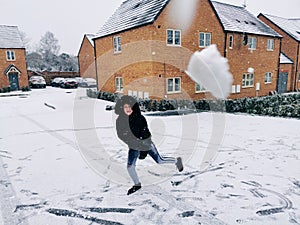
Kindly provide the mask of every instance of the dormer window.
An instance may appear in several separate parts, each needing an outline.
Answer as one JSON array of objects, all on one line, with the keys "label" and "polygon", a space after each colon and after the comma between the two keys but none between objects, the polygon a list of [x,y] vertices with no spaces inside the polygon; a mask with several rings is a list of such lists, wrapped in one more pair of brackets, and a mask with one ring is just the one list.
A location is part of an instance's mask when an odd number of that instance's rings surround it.
[{"label": "dormer window", "polygon": [[8,50],[7,52],[6,50],[6,55],[7,61],[15,61],[16,60],[15,53],[14,51]]}]

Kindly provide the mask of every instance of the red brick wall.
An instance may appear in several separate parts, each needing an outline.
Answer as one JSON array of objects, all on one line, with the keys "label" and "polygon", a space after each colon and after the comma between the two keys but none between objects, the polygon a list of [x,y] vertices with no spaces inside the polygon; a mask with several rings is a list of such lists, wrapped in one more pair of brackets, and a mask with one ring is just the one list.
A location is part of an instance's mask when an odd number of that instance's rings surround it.
[{"label": "red brick wall", "polygon": [[[16,66],[21,72],[19,76],[19,87],[21,88],[25,86],[28,86],[28,79],[25,54],[25,49],[0,49],[0,88],[10,86],[8,76],[4,74],[4,72],[8,66],[12,65],[12,64]],[[15,52],[15,56],[16,60],[14,61],[7,61],[6,56],[6,52],[7,50],[11,50]]]},{"label": "red brick wall", "polygon": [[[261,14],[257,17],[273,29],[282,36],[283,36],[282,41],[281,51],[285,54],[291,59],[293,60],[294,64],[294,65],[290,74],[289,72],[289,77],[288,77],[292,82],[292,86],[296,88],[299,82],[297,77],[300,70],[300,49],[299,47],[300,43],[299,43],[293,38],[276,25],[271,22],[267,19]],[[296,66],[298,63],[298,71],[296,71]],[[296,80],[296,85],[295,83]],[[298,88],[300,87],[299,85]]]},{"label": "red brick wall", "polygon": [[89,40],[85,37],[84,38],[78,56],[79,65],[80,75],[82,77],[94,78],[96,79],[95,63],[94,56],[94,49]]},{"label": "red brick wall", "polygon": [[[267,40],[273,38],[271,37],[252,35],[249,34],[248,37],[256,37],[257,43],[256,50],[249,50],[247,45],[242,45],[243,38],[243,34],[234,33],[233,49],[229,49],[229,36],[227,39],[227,44],[226,53],[228,61],[230,66],[230,70],[233,76],[234,80],[233,85],[241,85],[241,93],[231,94],[231,98],[253,97],[257,95],[260,96],[268,95],[270,91],[276,90],[278,71],[279,55],[280,43],[280,39],[275,38],[275,44],[274,51],[267,51]],[[254,86],[250,87],[242,88],[242,75],[247,72],[248,68],[254,68]],[[265,74],[270,71],[273,75],[271,84],[264,84]],[[256,83],[260,83],[260,89],[257,93],[256,88]]]},{"label": "red brick wall", "polygon": [[[225,55],[224,49],[225,43],[225,35],[221,26],[208,0],[199,0],[193,22],[188,30],[182,30],[181,35],[181,47],[171,47],[166,45],[166,29],[182,29],[176,24],[172,23],[169,19],[172,1],[168,5],[153,24],[141,27],[107,37],[96,39],[95,43],[97,63],[98,83],[98,89],[106,91],[115,92],[116,89],[114,81],[116,76],[122,76],[125,88],[130,84],[136,83],[136,87],[129,87],[134,90],[152,90],[153,96],[164,97],[166,80],[161,78],[176,77],[181,77],[182,94],[194,99],[200,99],[206,96],[202,93],[195,93],[195,84],[185,73],[191,55],[196,51],[203,50],[199,46],[199,32],[210,32],[212,36],[211,44],[216,44],[221,55]],[[247,47],[241,44],[242,41],[241,34],[235,34],[235,46],[232,50],[226,49],[226,55],[229,61],[231,71],[234,77],[234,84],[238,84],[242,86],[242,74],[247,72],[247,68],[251,67],[255,69],[255,83],[253,88],[241,88],[241,94],[231,94],[229,98],[235,98],[260,95],[268,95],[270,90],[276,90],[276,80],[278,69],[279,47],[280,43],[279,39],[275,39],[275,50],[271,52],[267,52],[267,37],[257,36],[257,50],[249,51]],[[118,54],[113,54],[113,36],[121,36],[122,52]],[[274,76],[272,84],[264,85],[264,74],[267,72],[272,72]],[[261,89],[258,93],[255,90],[255,84],[259,82]],[[180,97],[178,94],[168,94],[167,98],[175,98]],[[124,88],[125,95],[129,89]]]}]

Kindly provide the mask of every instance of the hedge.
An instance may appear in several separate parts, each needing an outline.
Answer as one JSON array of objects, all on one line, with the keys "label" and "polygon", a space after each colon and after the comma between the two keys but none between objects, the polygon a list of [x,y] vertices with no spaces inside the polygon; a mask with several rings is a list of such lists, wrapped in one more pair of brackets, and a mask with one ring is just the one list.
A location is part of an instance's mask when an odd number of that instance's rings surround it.
[{"label": "hedge", "polygon": [[[234,113],[245,113],[258,115],[262,115],[283,117],[300,118],[300,93],[291,93],[289,94],[280,94],[269,96],[250,98],[219,100],[203,99],[196,101],[187,100],[181,99],[163,99],[159,101],[150,99],[137,99],[137,100],[143,111],[159,111],[164,112],[170,110],[175,110],[190,109],[200,111],[210,111]],[[87,91],[87,95],[92,98],[96,98],[114,102],[121,97],[121,95],[89,89]]]}]

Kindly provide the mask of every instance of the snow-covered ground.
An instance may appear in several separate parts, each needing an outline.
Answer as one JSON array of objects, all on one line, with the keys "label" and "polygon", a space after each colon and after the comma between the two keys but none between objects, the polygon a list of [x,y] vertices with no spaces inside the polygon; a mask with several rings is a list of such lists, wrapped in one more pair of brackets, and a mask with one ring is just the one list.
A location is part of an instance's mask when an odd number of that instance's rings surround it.
[{"label": "snow-covered ground", "polygon": [[300,120],[219,113],[203,113],[168,117],[146,116],[156,144],[162,154],[182,156],[185,164],[185,170],[179,174],[173,166],[158,166],[148,157],[143,161],[138,162],[138,170],[143,186],[142,190],[130,196],[125,195],[131,183],[126,170],[127,148],[117,139],[114,124],[116,117],[112,111],[106,111],[105,106],[112,103],[85,97],[85,89],[69,90],[48,87],[46,89],[32,90],[28,96],[0,97],[0,224],[6,225],[23,224],[35,225],[48,224],[54,225],[73,224],[193,224],[212,225],[216,224],[277,225],[300,224]]}]

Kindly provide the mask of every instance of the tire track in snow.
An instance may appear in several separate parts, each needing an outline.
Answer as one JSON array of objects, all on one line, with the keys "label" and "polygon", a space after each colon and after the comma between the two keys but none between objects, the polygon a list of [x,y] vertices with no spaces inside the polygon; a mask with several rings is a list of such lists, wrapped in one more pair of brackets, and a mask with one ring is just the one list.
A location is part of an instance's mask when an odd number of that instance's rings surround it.
[{"label": "tire track in snow", "polygon": [[19,115],[31,122],[39,127],[43,130],[48,134],[61,141],[66,144],[68,144],[72,146],[75,150],[79,150],[78,146],[77,146],[76,142],[73,141],[57,133],[57,132],[50,129],[37,121],[26,115],[21,114]]},{"label": "tire track in snow", "polygon": [[[170,206],[179,210],[182,211],[182,215],[186,215],[188,211],[189,212],[194,212],[189,217],[195,221],[195,224],[199,224],[208,225],[212,224],[215,225],[227,225],[226,223],[214,217],[213,216],[203,212],[203,211],[194,205],[190,203],[186,203],[182,201],[177,200],[177,198],[168,192],[158,186],[152,187],[147,186],[149,187],[144,187],[142,192],[147,191],[150,193],[147,193],[156,197],[170,205]],[[193,217],[196,216],[198,217]]]},{"label": "tire track in snow", "polygon": [[[197,213],[197,215],[201,215],[196,218],[190,217],[193,218],[197,223],[201,222],[203,224],[226,225],[228,225],[222,221],[221,221],[214,217],[203,212],[195,206],[189,203],[189,204],[176,200],[176,197],[167,192],[161,188],[160,189],[157,185],[154,190],[153,188],[151,192],[151,188],[147,187],[145,189],[150,191],[149,195],[150,194],[160,199],[168,204],[173,207],[183,212],[192,211],[198,212]],[[73,141],[55,132],[46,132],[48,133],[59,140],[60,140],[67,144],[70,144],[74,149],[79,150],[77,144]],[[42,124],[33,119],[26,115],[22,115],[22,116],[42,129],[46,131],[50,129]],[[155,192],[160,192],[156,196]]]},{"label": "tire track in snow", "polygon": [[0,224],[7,225],[14,225],[19,224],[26,225],[28,224],[26,220],[22,215],[22,213],[18,213],[18,214],[15,213],[16,205],[18,205],[18,200],[16,196],[16,194],[8,176],[8,175],[3,165],[3,161],[1,157],[0,158],[0,209],[1,213],[0,218]]}]

